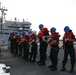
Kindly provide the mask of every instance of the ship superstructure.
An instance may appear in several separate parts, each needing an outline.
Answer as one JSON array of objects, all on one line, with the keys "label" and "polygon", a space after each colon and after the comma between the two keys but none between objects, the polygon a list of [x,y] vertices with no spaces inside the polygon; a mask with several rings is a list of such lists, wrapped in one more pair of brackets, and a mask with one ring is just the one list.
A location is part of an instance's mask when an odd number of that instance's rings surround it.
[{"label": "ship superstructure", "polygon": [[[27,19],[25,22],[24,18],[22,22],[17,21],[17,18],[15,17],[14,21],[10,20],[6,20],[5,14],[6,15],[5,11],[6,11],[8,10],[4,8],[6,7],[1,7],[1,1],[0,3],[0,9],[1,13],[0,18],[0,39],[3,39],[5,41],[5,45],[8,41],[9,33],[12,31],[18,31],[20,34],[23,30],[24,31],[28,32],[30,29],[32,23],[30,23]],[[11,18],[11,17],[10,16],[10,18]]]}]

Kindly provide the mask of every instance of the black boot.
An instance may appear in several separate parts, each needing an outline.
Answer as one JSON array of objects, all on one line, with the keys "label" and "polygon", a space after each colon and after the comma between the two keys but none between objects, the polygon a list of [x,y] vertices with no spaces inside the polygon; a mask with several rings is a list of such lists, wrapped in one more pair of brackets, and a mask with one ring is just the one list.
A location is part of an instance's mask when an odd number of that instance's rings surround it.
[{"label": "black boot", "polygon": [[56,71],[57,69],[57,65],[55,64],[54,66],[54,63],[51,69],[50,67],[50,71]]},{"label": "black boot", "polygon": [[32,60],[31,63],[35,63],[35,60]]},{"label": "black boot", "polygon": [[69,71],[71,73],[73,73],[74,72],[74,68]]},{"label": "black boot", "polygon": [[35,62],[37,63],[41,63],[41,60],[37,61],[39,62]]},{"label": "black boot", "polygon": [[64,62],[61,70],[61,71],[65,71],[66,70],[65,65],[65,64]]},{"label": "black boot", "polygon": [[56,66],[55,68],[51,68],[50,71],[56,71],[57,70]]},{"label": "black boot", "polygon": [[40,63],[39,66],[47,65],[45,63]]},{"label": "black boot", "polygon": [[69,72],[71,73],[74,72],[74,64],[71,64],[71,68]]},{"label": "black boot", "polygon": [[27,58],[25,58],[25,61],[29,61],[29,59]]},{"label": "black boot", "polygon": [[61,71],[65,71],[67,69],[64,67],[62,67]]},{"label": "black boot", "polygon": [[31,61],[31,63],[35,63],[35,59],[34,57]]},{"label": "black boot", "polygon": [[54,65],[50,65],[49,67],[48,65],[48,68],[52,68],[53,66]]},{"label": "black boot", "polygon": [[25,59],[25,56],[20,57],[23,59]]},{"label": "black boot", "polygon": [[39,65],[40,66],[46,65],[45,62],[46,61],[42,61]]},{"label": "black boot", "polygon": [[25,61],[31,62],[32,60],[33,59],[26,58]]}]

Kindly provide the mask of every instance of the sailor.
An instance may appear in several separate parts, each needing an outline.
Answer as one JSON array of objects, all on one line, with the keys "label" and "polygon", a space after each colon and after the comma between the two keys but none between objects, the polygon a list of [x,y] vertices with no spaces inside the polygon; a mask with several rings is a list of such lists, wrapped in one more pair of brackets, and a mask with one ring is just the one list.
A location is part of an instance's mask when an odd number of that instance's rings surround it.
[{"label": "sailor", "polygon": [[41,24],[39,26],[40,32],[39,30],[38,36],[40,43],[40,60],[36,63],[39,63],[39,66],[46,65],[45,63],[46,57],[46,53],[47,47],[48,45],[46,41],[48,39],[43,40],[44,35],[45,36],[48,36],[49,34],[49,32],[47,28],[43,26],[45,25]]},{"label": "sailor", "polygon": [[20,56],[20,52],[19,47],[21,45],[18,45],[21,39],[20,36],[19,32],[17,35],[16,33],[16,51],[18,56]]},{"label": "sailor", "polygon": [[57,70],[58,58],[59,48],[58,44],[59,46],[59,38],[60,36],[58,32],[56,32],[56,28],[54,27],[53,26],[50,30],[51,34],[49,42],[49,46],[51,47],[50,54],[51,63],[53,63],[49,66],[47,67],[49,67],[51,71],[53,71]]},{"label": "sailor", "polygon": [[14,32],[11,32],[8,40],[10,41],[10,50],[11,54],[14,54],[14,36],[15,36]]},{"label": "sailor", "polygon": [[32,32],[32,30],[29,30],[26,35],[25,39],[26,43],[26,47],[25,56],[25,61],[29,61],[30,53],[30,46],[29,42],[30,36]]},{"label": "sailor", "polygon": [[19,50],[18,51],[18,56],[21,57],[22,55],[22,40],[21,42],[22,38],[23,38],[21,33],[20,32],[20,36],[19,36],[17,41],[18,43]]},{"label": "sailor", "polygon": [[28,61],[29,59],[29,35],[30,34],[26,33],[24,42],[25,42],[26,49],[25,52],[25,61]]},{"label": "sailor", "polygon": [[32,33],[31,33],[29,41],[32,46],[31,47],[30,60],[31,62],[35,62],[36,61],[37,51],[37,38],[36,31],[32,31]]},{"label": "sailor", "polygon": [[65,66],[67,62],[68,58],[68,53],[70,55],[71,61],[71,68],[69,72],[71,73],[74,72],[75,58],[75,53],[73,44],[74,42],[75,36],[72,31],[73,30],[70,30],[69,26],[65,26],[64,29],[65,32],[63,38],[64,48],[65,46],[64,53],[64,58],[62,62],[62,67],[61,71],[65,71],[66,70]]},{"label": "sailor", "polygon": [[12,42],[13,32],[11,32],[9,36],[8,41],[10,41],[10,49],[11,55],[13,53],[12,46]]},{"label": "sailor", "polygon": [[25,44],[26,32],[24,30],[22,33],[22,37],[21,41],[22,45],[22,54],[23,52],[22,58],[25,59],[25,57],[26,45],[25,46],[26,42]]},{"label": "sailor", "polygon": [[36,63],[41,63],[42,61],[41,50],[41,46],[43,34],[41,30],[44,26],[43,24],[40,24],[39,27],[40,30],[38,34],[39,41],[40,47],[39,48],[40,58],[38,62]]},{"label": "sailor", "polygon": [[14,41],[14,55],[15,57],[18,53],[18,43],[17,43],[18,31],[16,31],[15,30],[13,39]]}]

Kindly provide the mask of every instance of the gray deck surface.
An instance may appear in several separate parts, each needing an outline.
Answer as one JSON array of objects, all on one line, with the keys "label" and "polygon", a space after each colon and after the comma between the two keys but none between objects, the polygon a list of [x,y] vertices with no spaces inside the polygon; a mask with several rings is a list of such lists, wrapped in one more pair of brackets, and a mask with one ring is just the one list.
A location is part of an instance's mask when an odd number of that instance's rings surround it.
[{"label": "gray deck surface", "polygon": [[[0,56],[0,63],[2,63],[6,64],[6,65],[11,67],[11,75],[70,75],[72,74],[71,73],[69,73],[70,67],[70,58],[66,66],[67,70],[65,72],[61,72],[60,70],[62,66],[62,62],[61,64],[63,57],[63,50],[60,50],[58,58],[59,58],[58,65],[58,70],[56,71],[50,71],[50,69],[48,67],[49,64],[50,66],[51,62],[49,58],[49,50],[48,48],[47,55],[46,66],[38,66],[38,64],[36,63],[31,63],[24,60],[17,56],[15,57],[14,58],[12,54],[10,54],[9,50],[5,45],[2,49],[2,52],[3,56]],[[72,73],[74,75],[76,75],[76,66],[75,67],[75,72],[73,73]],[[39,53],[36,60],[37,62],[39,59]]]}]

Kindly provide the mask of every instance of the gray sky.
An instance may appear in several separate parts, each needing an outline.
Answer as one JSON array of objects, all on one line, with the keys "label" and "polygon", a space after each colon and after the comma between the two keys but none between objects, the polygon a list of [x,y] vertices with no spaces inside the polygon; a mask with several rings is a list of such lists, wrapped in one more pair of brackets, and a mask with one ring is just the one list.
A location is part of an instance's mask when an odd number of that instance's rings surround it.
[{"label": "gray sky", "polygon": [[21,22],[24,17],[25,21],[27,17],[29,22],[30,21],[32,24],[31,28],[34,30],[35,30],[39,31],[38,26],[40,23],[45,24],[43,25],[49,29],[54,26],[55,27],[56,27],[58,32],[60,32],[61,36],[64,32],[63,29],[65,28],[63,27],[67,25],[70,26],[71,30],[72,28],[74,32],[76,35],[76,30],[75,32],[76,28],[76,0],[0,0],[1,3],[2,1],[2,6],[4,6],[8,9],[6,19],[9,20],[11,19],[14,20],[14,17],[18,17],[16,18],[19,19]]}]

